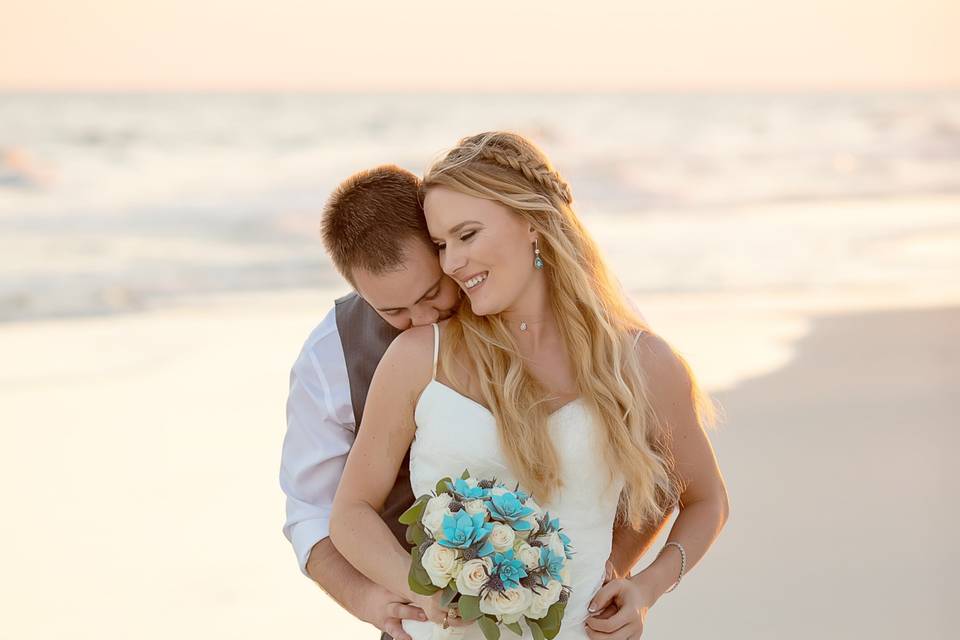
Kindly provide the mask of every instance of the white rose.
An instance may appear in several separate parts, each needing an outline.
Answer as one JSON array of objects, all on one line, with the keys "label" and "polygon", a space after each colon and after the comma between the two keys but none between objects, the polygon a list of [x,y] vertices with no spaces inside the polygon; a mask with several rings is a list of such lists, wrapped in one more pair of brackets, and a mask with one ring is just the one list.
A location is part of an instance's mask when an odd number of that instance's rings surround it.
[{"label": "white rose", "polygon": [[571,583],[570,573],[569,566],[565,563],[561,570],[561,574],[562,584],[569,586]]},{"label": "white rose", "polygon": [[502,616],[512,616],[523,613],[529,608],[532,597],[531,591],[523,587],[508,589],[504,592],[490,591],[480,601],[480,610],[484,613]]},{"label": "white rose", "polygon": [[426,505],[424,514],[428,515],[437,511],[445,511],[449,506],[453,499],[451,495],[444,493],[429,499]]},{"label": "white rose", "polygon": [[427,548],[421,559],[422,564],[434,585],[441,588],[446,587],[452,577],[456,575],[462,563],[456,550],[434,543]]},{"label": "white rose", "polygon": [[473,515],[485,512],[486,508],[483,500],[479,499],[470,500],[464,503],[464,509],[468,514]]},{"label": "white rose", "polygon": [[428,513],[422,518],[422,523],[425,529],[431,534],[434,539],[444,539],[442,526],[444,517],[453,513],[446,509],[438,509],[430,513]]},{"label": "white rose", "polygon": [[478,485],[478,481],[476,478],[472,477],[468,477],[465,481],[466,485],[471,488],[476,488]]},{"label": "white rose", "polygon": [[456,583],[458,591],[463,595],[475,596],[479,595],[481,587],[485,584],[489,578],[489,572],[492,568],[493,564],[489,558],[475,558],[464,563],[462,568],[456,578]]},{"label": "white rose", "polygon": [[525,614],[528,617],[532,619],[540,619],[544,617],[551,606],[559,600],[562,584],[556,580],[550,580],[546,587],[539,587],[538,591],[532,594],[531,604]]},{"label": "white rose", "polygon": [[499,523],[495,523],[488,539],[493,546],[495,551],[502,553],[512,548],[516,536],[511,526]]},{"label": "white rose", "polygon": [[522,562],[528,571],[535,569],[539,566],[540,556],[539,548],[531,546],[525,542],[521,542],[516,551],[515,557],[516,557]]},{"label": "white rose", "polygon": [[510,493],[510,491],[504,487],[494,487],[490,490],[491,496],[498,496]]}]

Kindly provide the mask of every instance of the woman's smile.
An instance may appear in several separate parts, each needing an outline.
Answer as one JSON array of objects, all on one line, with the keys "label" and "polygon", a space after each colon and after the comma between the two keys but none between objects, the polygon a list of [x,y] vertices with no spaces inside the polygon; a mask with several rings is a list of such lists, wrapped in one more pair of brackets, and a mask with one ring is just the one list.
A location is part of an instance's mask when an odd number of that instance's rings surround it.
[{"label": "woman's smile", "polygon": [[486,271],[476,274],[463,282],[464,288],[469,292],[475,291],[480,287],[481,287],[486,280],[490,272]]}]

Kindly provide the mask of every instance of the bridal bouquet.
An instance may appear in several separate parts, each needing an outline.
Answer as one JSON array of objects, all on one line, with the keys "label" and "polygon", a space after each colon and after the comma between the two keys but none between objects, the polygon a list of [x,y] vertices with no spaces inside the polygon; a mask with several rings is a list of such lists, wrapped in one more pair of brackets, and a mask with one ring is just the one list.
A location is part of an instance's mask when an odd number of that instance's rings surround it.
[{"label": "bridal bouquet", "polygon": [[543,512],[532,497],[517,487],[512,491],[494,479],[475,479],[465,470],[459,479],[443,478],[438,482],[434,493],[420,496],[398,520],[407,526],[406,539],[412,545],[409,584],[414,592],[428,596],[442,590],[441,605],[447,607],[457,605],[461,619],[476,621],[487,640],[499,640],[501,625],[522,636],[520,621],[524,620],[536,640],[551,640],[559,633],[565,605],[570,595],[569,572],[566,563],[573,553],[569,538],[562,532],[558,520]]}]

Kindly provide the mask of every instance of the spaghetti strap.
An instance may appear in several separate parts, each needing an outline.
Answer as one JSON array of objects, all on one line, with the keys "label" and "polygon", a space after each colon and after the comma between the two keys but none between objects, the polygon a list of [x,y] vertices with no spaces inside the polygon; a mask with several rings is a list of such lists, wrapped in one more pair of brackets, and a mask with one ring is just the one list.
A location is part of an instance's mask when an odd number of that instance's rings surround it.
[{"label": "spaghetti strap", "polygon": [[437,365],[439,349],[439,327],[438,323],[433,323],[434,333],[434,346],[433,369],[433,374],[432,379],[436,380],[437,372]]},{"label": "spaghetti strap", "polygon": [[646,333],[648,333],[645,329],[640,329],[637,333],[634,338],[633,345],[634,349],[635,349],[641,337]]}]

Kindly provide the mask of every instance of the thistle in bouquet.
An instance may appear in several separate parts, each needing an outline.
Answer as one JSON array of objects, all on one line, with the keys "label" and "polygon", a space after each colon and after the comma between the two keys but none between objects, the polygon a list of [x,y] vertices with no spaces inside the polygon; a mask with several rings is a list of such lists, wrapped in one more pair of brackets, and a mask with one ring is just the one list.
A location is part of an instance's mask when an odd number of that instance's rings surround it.
[{"label": "thistle in bouquet", "polygon": [[440,591],[440,605],[445,608],[456,606],[463,620],[476,622],[487,640],[499,640],[502,626],[522,636],[521,620],[525,623],[536,640],[551,640],[559,633],[566,603],[570,595],[568,561],[573,555],[572,543],[560,526],[559,520],[544,512],[532,497],[517,486],[512,490],[495,479],[473,478],[466,469],[458,479],[443,478],[438,481],[434,492],[420,496],[400,518],[400,522],[407,525],[406,538],[411,545],[411,566],[408,578],[411,589],[420,595],[433,595]]}]

